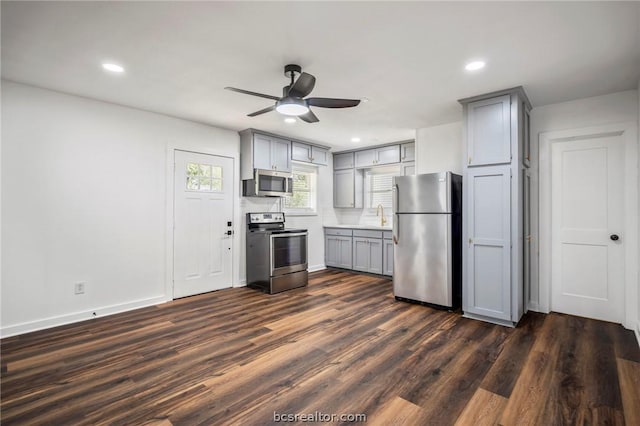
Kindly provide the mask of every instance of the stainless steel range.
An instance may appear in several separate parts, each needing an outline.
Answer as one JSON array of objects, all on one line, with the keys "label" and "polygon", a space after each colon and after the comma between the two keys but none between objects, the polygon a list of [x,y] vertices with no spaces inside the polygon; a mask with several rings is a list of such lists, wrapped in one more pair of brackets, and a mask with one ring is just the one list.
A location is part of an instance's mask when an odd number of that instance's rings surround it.
[{"label": "stainless steel range", "polygon": [[308,282],[307,239],[307,229],[288,229],[284,227],[285,219],[284,213],[278,212],[276,213],[247,213],[246,254],[246,264],[247,286],[272,294],[295,288],[306,286]]}]

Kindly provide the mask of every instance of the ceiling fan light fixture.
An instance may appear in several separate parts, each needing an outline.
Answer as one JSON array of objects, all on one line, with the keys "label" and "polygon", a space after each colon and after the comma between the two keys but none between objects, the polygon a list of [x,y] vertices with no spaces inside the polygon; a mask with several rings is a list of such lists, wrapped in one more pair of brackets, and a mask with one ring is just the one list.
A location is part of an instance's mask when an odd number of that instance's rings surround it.
[{"label": "ceiling fan light fixture", "polygon": [[307,113],[310,110],[303,99],[291,98],[286,98],[277,102],[276,107],[276,111],[284,115],[293,116],[299,116]]}]

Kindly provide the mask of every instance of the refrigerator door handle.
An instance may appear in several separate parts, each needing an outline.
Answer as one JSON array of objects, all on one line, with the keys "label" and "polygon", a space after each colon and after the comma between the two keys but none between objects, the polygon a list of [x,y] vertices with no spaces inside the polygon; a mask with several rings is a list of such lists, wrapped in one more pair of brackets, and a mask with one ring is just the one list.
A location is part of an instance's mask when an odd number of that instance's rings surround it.
[{"label": "refrigerator door handle", "polygon": [[393,228],[392,232],[393,236],[393,241],[395,245],[398,245],[399,239],[399,215],[397,211],[399,203],[399,187],[396,183],[393,188],[394,195],[393,200],[392,210],[395,215],[393,222]]}]

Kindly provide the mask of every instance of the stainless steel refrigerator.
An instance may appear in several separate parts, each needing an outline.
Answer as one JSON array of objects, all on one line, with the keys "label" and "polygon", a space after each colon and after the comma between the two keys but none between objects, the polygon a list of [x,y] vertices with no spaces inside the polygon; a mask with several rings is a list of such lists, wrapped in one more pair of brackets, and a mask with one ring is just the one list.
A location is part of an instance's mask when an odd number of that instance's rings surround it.
[{"label": "stainless steel refrigerator", "polygon": [[461,292],[462,243],[461,239],[462,191],[462,176],[449,172],[394,177],[393,186],[393,231],[394,253],[393,290],[396,299],[416,302],[454,310],[460,306]]}]

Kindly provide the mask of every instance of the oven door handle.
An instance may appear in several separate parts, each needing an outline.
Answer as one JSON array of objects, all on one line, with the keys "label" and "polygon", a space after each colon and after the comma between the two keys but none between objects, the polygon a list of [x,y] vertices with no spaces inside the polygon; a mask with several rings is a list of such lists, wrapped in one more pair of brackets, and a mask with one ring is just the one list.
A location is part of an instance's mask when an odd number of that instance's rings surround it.
[{"label": "oven door handle", "polygon": [[308,234],[309,233],[302,232],[300,233],[287,233],[271,234],[271,238],[294,237],[297,236],[307,236]]}]

